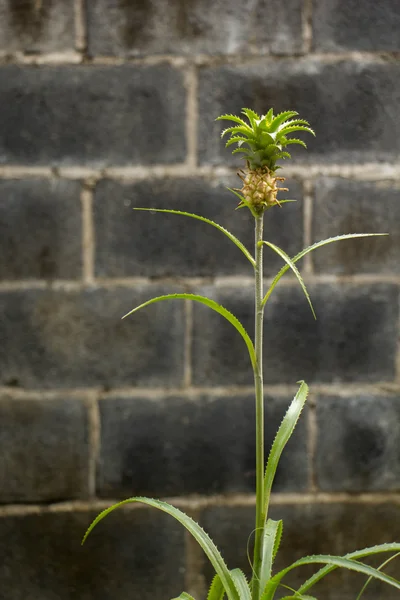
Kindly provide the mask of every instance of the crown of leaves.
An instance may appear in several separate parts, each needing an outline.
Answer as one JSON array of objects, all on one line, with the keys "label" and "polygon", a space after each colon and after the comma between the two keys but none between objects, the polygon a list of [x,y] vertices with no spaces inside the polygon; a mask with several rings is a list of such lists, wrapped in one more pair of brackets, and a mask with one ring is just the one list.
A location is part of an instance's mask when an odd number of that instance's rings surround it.
[{"label": "crown of leaves", "polygon": [[229,120],[238,124],[222,131],[221,138],[230,133],[230,139],[226,142],[226,147],[237,144],[237,148],[233,150],[232,154],[243,153],[245,158],[249,163],[250,168],[255,169],[261,167],[266,167],[271,171],[278,169],[276,165],[277,160],[291,157],[290,153],[282,149],[291,144],[297,144],[307,147],[301,139],[286,137],[290,134],[299,131],[305,131],[315,136],[307,121],[303,119],[294,118],[299,114],[295,111],[286,111],[274,116],[272,107],[267,114],[261,116],[252,110],[245,108],[241,112],[247,117],[249,124],[237,116],[229,114],[220,116],[215,120]]}]

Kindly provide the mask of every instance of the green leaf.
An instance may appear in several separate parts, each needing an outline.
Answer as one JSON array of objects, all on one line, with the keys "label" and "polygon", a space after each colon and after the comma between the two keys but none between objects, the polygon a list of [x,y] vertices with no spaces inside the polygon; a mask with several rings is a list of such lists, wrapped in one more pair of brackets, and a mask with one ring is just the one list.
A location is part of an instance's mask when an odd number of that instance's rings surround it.
[{"label": "green leaf", "polygon": [[264,487],[265,509],[264,514],[267,515],[270,495],[279,460],[284,449],[293,432],[305,403],[308,395],[308,385],[301,380],[299,389],[289,407],[282,421],[272,445],[268,459],[264,480]]},{"label": "green leaf", "polygon": [[238,134],[242,134],[250,139],[254,140],[254,134],[252,130],[247,126],[246,127],[240,126],[236,126],[228,128],[222,131],[221,136],[222,137],[224,137],[227,133]]},{"label": "green leaf", "polygon": [[303,140],[296,138],[291,138],[287,140],[281,142],[284,146],[292,144],[299,144],[303,146],[305,148],[307,148],[307,146]]},{"label": "green leaf", "polygon": [[232,577],[239,595],[240,600],[251,600],[251,593],[249,585],[245,576],[243,572],[238,568],[237,568],[230,571]]},{"label": "green leaf", "polygon": [[274,109],[270,108],[266,115],[264,117],[266,123],[270,126],[270,125],[273,120],[274,115],[273,114],[273,110]]},{"label": "green leaf", "polygon": [[225,591],[220,577],[217,573],[213,579],[207,596],[207,600],[223,600],[225,593]]},{"label": "green leaf", "polygon": [[214,120],[218,121],[223,120],[227,120],[232,121],[237,123],[241,126],[247,127],[249,131],[252,132],[251,128],[249,126],[244,120],[239,117],[235,115],[227,114],[219,116]]},{"label": "green leaf", "polygon": [[211,220],[204,217],[196,214],[183,211],[169,209],[165,209],[143,208],[135,207],[134,210],[154,212],[167,213],[186,216],[192,218],[202,221],[214,227],[226,235],[243,253],[252,265],[254,268],[255,264],[255,260],[247,249],[240,240],[239,240],[225,228]]},{"label": "green leaf", "polygon": [[[280,582],[287,573],[300,566],[312,564],[325,564],[335,567],[339,567],[371,576],[400,590],[400,582],[391,577],[384,574],[372,567],[364,564],[355,560],[344,557],[325,555],[314,555],[300,559],[281,571],[271,578],[266,587],[266,591],[263,596],[263,600],[272,600],[274,594]],[[298,591],[302,593],[303,586]]]},{"label": "green leaf", "polygon": [[283,520],[276,521],[268,518],[263,534],[263,553],[260,574],[260,590],[263,592],[267,582],[271,578],[272,572],[272,566],[279,547],[282,535],[283,525]]},{"label": "green leaf", "polygon": [[209,298],[200,295],[185,293],[175,293],[156,297],[149,300],[136,307],[123,316],[123,319],[131,315],[142,308],[157,302],[169,299],[182,299],[196,301],[202,303],[215,311],[227,319],[236,329],[240,334],[244,340],[248,349],[253,369],[256,369],[256,357],[253,344],[246,330],[237,318],[225,308],[213,300]]},{"label": "green leaf", "polygon": [[294,111],[286,111],[278,114],[273,120],[270,127],[271,131],[275,132],[284,121],[286,121],[292,117],[298,115],[298,112]]},{"label": "green leaf", "polygon": [[282,597],[281,600],[317,600],[316,598],[308,595],[297,595],[297,594],[295,595]]},{"label": "green leaf", "polygon": [[[367,233],[365,234],[346,234],[332,237],[313,244],[305,249],[304,249],[291,259],[293,263],[297,262],[299,260],[307,254],[312,251],[318,248],[323,246],[334,242],[348,239],[357,238],[379,236],[385,236],[389,234],[383,233],[374,233],[376,234]],[[264,306],[268,300],[272,292],[280,279],[290,268],[288,264],[285,264],[277,274],[271,284],[269,289],[264,297],[262,302],[262,306]],[[284,201],[280,201],[281,203]]]},{"label": "green leaf", "polygon": [[279,127],[279,132],[285,131],[284,130],[288,127],[290,127],[299,125],[303,125],[308,127],[309,129],[310,125],[307,120],[303,119],[290,119],[292,120],[288,120]]},{"label": "green leaf", "polygon": [[290,133],[298,131],[305,131],[315,136],[315,133],[311,128],[307,126],[298,125],[295,125],[291,126],[286,126],[280,130],[280,133],[283,133],[285,136]]},{"label": "green leaf", "polygon": [[[352,559],[358,559],[377,554],[387,552],[395,552],[400,551],[400,543],[388,543],[366,548],[361,550],[346,554],[343,558]],[[297,591],[299,594],[307,591],[325,576],[337,568],[337,565],[329,565],[321,569],[307,580]]]},{"label": "green leaf", "polygon": [[316,320],[316,315],[310,297],[300,273],[294,263],[286,253],[282,249],[275,245],[271,243],[266,241],[261,242],[266,245],[276,252],[287,264],[291,268],[299,282],[300,285],[305,295],[308,302],[313,315]]},{"label": "green leaf", "polygon": [[94,527],[104,518],[110,513],[116,509],[130,503],[140,502],[158,509],[172,516],[186,528],[197,541],[210,561],[221,580],[229,600],[240,600],[233,578],[228,569],[219,551],[206,532],[192,519],[187,515],[178,509],[167,503],[159,500],[141,497],[133,497],[118,503],[101,512],[91,524],[86,532],[82,542],[83,544]]},{"label": "green leaf", "polygon": [[256,126],[256,121],[258,121],[260,120],[260,116],[254,111],[250,109],[244,108],[241,112],[246,115],[250,122],[252,127],[255,128]]},{"label": "green leaf", "polygon": [[191,595],[186,592],[182,592],[178,597],[171,599],[174,600],[196,600]]},{"label": "green leaf", "polygon": [[237,136],[233,136],[235,137],[232,137],[226,142],[225,147],[229,147],[231,145],[237,142],[240,148],[243,143],[246,143],[250,145],[249,140],[243,137]]}]

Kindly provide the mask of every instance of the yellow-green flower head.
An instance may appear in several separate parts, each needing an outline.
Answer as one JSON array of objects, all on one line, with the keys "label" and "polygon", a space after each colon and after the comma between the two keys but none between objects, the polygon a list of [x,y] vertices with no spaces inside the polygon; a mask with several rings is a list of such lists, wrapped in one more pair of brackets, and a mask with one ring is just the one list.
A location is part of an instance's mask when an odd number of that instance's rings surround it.
[{"label": "yellow-green flower head", "polygon": [[238,116],[228,114],[220,116],[216,120],[229,120],[238,124],[222,131],[221,137],[230,134],[230,138],[226,144],[226,148],[236,143],[238,147],[231,154],[242,153],[249,164],[250,169],[254,170],[266,166],[272,174],[277,168],[276,160],[290,158],[290,153],[282,149],[291,144],[298,144],[306,147],[305,143],[297,138],[287,138],[289,134],[299,131],[304,131],[316,135],[306,120],[295,118],[299,114],[295,111],[287,111],[274,116],[272,107],[266,115],[260,116],[249,108],[241,111],[248,118],[248,123]]}]

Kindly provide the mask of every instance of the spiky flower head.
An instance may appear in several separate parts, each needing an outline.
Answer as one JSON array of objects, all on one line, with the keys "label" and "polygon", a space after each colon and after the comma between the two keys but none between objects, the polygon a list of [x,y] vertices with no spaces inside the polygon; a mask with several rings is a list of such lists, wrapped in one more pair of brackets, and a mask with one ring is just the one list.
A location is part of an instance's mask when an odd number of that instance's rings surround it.
[{"label": "spiky flower head", "polygon": [[262,167],[267,167],[270,172],[277,171],[276,160],[292,157],[284,148],[291,144],[299,144],[306,148],[306,144],[300,139],[286,137],[290,134],[299,131],[304,131],[316,135],[305,119],[292,118],[299,114],[295,111],[286,111],[274,116],[272,107],[266,115],[259,116],[254,110],[244,108],[241,112],[247,117],[249,124],[237,116],[228,114],[220,116],[216,120],[229,120],[238,124],[222,131],[221,138],[230,133],[230,139],[226,142],[226,147],[237,144],[237,148],[233,150],[232,154],[243,153],[252,170]]},{"label": "spiky flower head", "polygon": [[248,118],[248,123],[243,119],[237,116],[228,114],[220,116],[216,120],[229,120],[238,124],[223,130],[221,138],[230,133],[230,139],[226,142],[226,147],[237,144],[232,154],[243,153],[247,164],[247,170],[237,173],[243,182],[243,188],[232,191],[241,199],[239,207],[247,206],[255,217],[276,204],[280,205],[284,200],[278,201],[277,196],[278,191],[287,190],[287,188],[279,188],[276,183],[285,179],[276,176],[276,170],[280,168],[275,162],[280,159],[290,158],[292,156],[284,148],[291,144],[307,145],[299,138],[288,138],[288,135],[297,131],[304,131],[315,135],[306,120],[295,118],[299,114],[294,111],[286,111],[274,116],[272,107],[266,115],[260,116],[249,108],[241,111]]}]

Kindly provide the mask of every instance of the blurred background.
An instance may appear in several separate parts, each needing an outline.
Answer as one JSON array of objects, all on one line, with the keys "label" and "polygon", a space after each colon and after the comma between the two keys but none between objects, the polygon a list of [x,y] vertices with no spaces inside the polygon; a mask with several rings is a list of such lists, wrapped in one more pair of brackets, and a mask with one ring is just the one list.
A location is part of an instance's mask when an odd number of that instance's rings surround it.
[{"label": "blurred background", "polygon": [[[253,334],[252,273],[242,254],[220,232],[202,223],[176,216],[134,212],[133,207],[166,207],[196,212],[220,223],[253,247],[253,221],[248,211],[234,211],[238,201],[225,187],[238,187],[237,170],[243,163],[221,144],[219,115],[249,107],[259,112],[297,110],[317,132],[282,170],[294,202],[267,212],[265,236],[292,256],[310,243],[342,233],[389,232],[391,237],[341,242],[312,253],[300,266],[319,318],[315,322],[295,279],[285,276],[267,306],[265,364],[267,449],[301,378],[311,386],[310,402],[284,454],[273,493],[273,517],[285,519],[280,567],[308,553],[342,553],[380,543],[400,540],[400,378],[398,344],[400,217],[400,3],[393,0],[0,0],[0,600],[167,600],[185,590],[203,599],[213,573],[200,549],[169,516],[136,505],[114,513],[98,527],[82,549],[79,541],[94,515],[114,501],[137,494],[169,498],[200,521],[224,553],[229,566],[251,571],[244,550],[254,525],[254,413],[251,371],[242,339],[228,323],[207,308],[179,301],[154,305],[121,322],[121,315],[153,296],[181,290],[207,294],[232,310]],[[314,591],[323,600],[354,600],[365,579],[337,570]],[[363,597],[393,599],[399,594],[373,583]],[[266,277],[270,279],[281,266],[279,257],[265,249]],[[291,583],[300,584],[310,572],[297,570]],[[386,571],[399,576],[399,562]]]}]

